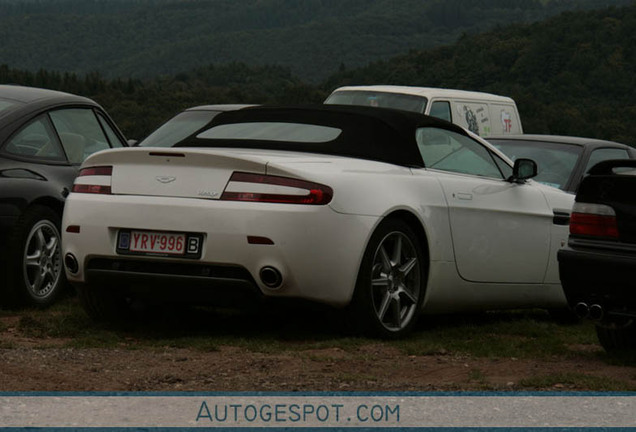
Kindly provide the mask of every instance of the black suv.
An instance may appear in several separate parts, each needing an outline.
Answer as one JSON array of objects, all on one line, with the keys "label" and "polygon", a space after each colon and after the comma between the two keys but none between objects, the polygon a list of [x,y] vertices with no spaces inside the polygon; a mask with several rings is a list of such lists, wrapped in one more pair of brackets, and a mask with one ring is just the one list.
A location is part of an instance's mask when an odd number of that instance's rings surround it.
[{"label": "black suv", "polygon": [[570,220],[570,235],[567,247],[558,252],[558,256],[561,281],[569,304],[579,316],[594,320],[601,345],[608,351],[628,349],[636,349],[636,195],[636,160],[608,160],[595,165],[584,179],[579,188]]}]

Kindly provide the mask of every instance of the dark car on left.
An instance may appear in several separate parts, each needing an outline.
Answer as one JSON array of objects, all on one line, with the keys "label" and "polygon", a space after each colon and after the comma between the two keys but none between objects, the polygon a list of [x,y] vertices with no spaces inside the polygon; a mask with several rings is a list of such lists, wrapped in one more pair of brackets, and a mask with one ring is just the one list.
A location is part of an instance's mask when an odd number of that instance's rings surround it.
[{"label": "dark car on left", "polygon": [[13,85],[0,85],[0,306],[33,305],[47,306],[53,302],[66,285],[60,246],[61,235],[60,227],[64,203],[78,174],[80,165],[87,156],[101,150],[127,146],[123,135],[103,108],[91,99],[57,91]]}]

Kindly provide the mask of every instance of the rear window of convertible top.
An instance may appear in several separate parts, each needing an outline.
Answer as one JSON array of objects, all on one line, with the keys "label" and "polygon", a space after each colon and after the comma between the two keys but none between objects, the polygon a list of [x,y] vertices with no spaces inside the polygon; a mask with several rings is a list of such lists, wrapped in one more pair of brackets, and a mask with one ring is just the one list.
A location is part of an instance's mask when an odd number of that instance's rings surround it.
[{"label": "rear window of convertible top", "polygon": [[209,129],[197,135],[197,138],[204,139],[226,139],[249,140],[278,141],[291,142],[314,143],[330,142],[337,138],[341,133],[341,129],[326,126],[297,123],[271,122],[249,122],[245,123],[223,124]]}]

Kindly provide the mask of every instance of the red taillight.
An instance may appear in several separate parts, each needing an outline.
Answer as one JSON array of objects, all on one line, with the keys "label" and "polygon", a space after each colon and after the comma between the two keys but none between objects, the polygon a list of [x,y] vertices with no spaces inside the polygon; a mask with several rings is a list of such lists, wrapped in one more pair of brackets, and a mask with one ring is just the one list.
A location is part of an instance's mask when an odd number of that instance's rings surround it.
[{"label": "red taillight", "polygon": [[96,167],[92,167],[84,168],[80,169],[78,177],[87,176],[97,176],[95,175],[104,176],[112,176],[112,166],[98,166]]},{"label": "red taillight", "polygon": [[329,203],[333,196],[333,191],[330,187],[316,183],[292,178],[248,173],[234,172],[231,177],[220,199],[222,200],[262,202],[295,204],[324,205]]},{"label": "red taillight", "polygon": [[[111,194],[111,186],[112,166],[94,166],[80,169],[78,176],[74,185],[73,184],[72,192],[77,193],[102,194]],[[96,177],[93,179],[89,177]]]},{"label": "red taillight", "polygon": [[616,216],[614,210],[610,207],[605,205],[582,203],[575,203],[570,219],[570,233],[574,235],[580,235],[618,239],[619,235],[616,220]]},{"label": "red taillight", "polygon": [[111,186],[98,185],[76,184],[72,187],[72,192],[79,193],[104,194],[111,194]]}]

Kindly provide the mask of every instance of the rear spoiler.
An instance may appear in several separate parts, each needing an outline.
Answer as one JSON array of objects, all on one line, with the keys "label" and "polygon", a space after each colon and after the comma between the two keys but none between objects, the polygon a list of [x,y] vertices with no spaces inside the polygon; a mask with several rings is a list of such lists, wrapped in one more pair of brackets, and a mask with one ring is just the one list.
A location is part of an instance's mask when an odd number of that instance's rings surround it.
[{"label": "rear spoiler", "polygon": [[614,169],[617,168],[636,168],[636,159],[622,159],[618,160],[608,160],[600,162],[592,167],[587,173],[589,175],[610,175],[615,174]]}]

